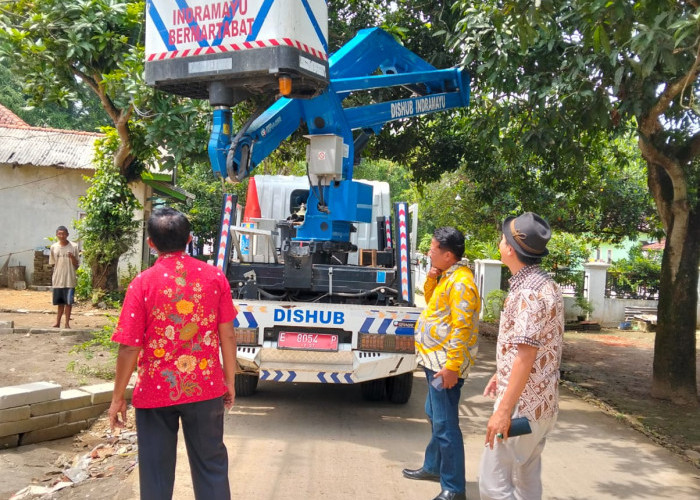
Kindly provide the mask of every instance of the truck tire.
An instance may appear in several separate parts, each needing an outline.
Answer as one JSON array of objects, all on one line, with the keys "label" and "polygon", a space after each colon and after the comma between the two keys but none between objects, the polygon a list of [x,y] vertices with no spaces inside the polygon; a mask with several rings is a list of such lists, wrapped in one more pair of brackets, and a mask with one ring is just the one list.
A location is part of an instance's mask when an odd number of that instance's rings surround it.
[{"label": "truck tire", "polygon": [[256,391],[257,386],[258,382],[258,375],[244,374],[236,374],[234,381],[234,387],[236,392],[236,396],[245,397],[252,396]]},{"label": "truck tire", "polygon": [[392,403],[399,404],[403,404],[407,403],[411,395],[414,376],[413,377],[413,372],[409,372],[393,377],[386,378],[386,387],[387,397]]},{"label": "truck tire", "polygon": [[386,390],[386,379],[380,379],[372,380],[361,383],[361,389],[362,395],[365,400],[374,402],[383,400],[385,396]]}]

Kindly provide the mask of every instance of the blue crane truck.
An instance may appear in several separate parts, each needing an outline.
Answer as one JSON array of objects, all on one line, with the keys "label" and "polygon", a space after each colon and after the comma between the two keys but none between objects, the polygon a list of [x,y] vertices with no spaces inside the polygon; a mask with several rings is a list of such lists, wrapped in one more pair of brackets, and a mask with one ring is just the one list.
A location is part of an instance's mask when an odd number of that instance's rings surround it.
[{"label": "blue crane truck", "polygon": [[[256,167],[288,137],[302,127],[307,139],[307,176],[269,191],[265,176],[254,176],[271,205],[251,220],[243,221],[234,195],[225,195],[216,263],[227,274],[238,313],[235,321],[238,370],[235,390],[240,397],[254,394],[259,380],[360,385],[364,398],[404,403],[410,398],[416,361],[413,338],[414,327],[420,312],[414,301],[411,274],[410,207],[405,203],[376,202],[377,184],[353,179],[353,168],[371,135],[378,134],[388,122],[469,106],[469,74],[460,68],[437,69],[397,42],[395,38],[379,28],[365,28],[333,54],[328,55],[328,8],[325,0],[147,0],[145,81],[161,90],[188,97],[208,99],[213,109],[212,131],[208,148],[213,174],[227,181],[239,182],[254,174]],[[246,99],[264,102],[238,131],[233,130],[232,107]]]}]

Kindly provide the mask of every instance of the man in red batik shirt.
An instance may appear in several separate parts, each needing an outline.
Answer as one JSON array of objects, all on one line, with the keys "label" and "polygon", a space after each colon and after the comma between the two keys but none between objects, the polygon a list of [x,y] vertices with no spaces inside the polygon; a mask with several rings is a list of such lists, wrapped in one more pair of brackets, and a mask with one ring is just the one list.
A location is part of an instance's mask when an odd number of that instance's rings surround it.
[{"label": "man in red batik shirt", "polygon": [[129,285],[120,317],[112,339],[120,344],[117,362],[114,391],[109,416],[112,429],[125,426],[127,405],[125,391],[134,368],[138,364],[138,376],[131,401],[136,410],[136,423],[138,439],[140,494],[142,500],[172,499],[174,480],[178,429],[181,420],[190,466],[196,499],[218,500],[230,498],[227,451],[223,442],[224,409],[232,406],[235,397],[234,382],[236,359],[236,346],[233,320],[236,315],[228,282],[220,270],[187,255],[184,251],[191,238],[189,221],[182,213],[170,208],[155,209],[148,221],[148,243],[160,255],[153,267],[139,274]]}]

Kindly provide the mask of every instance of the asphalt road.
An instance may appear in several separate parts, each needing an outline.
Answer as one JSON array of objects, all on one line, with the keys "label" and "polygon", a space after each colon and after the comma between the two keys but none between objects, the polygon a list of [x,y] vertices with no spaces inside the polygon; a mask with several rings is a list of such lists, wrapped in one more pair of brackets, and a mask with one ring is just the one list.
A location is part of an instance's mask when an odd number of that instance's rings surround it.
[{"label": "asphalt road", "polygon": [[[426,391],[424,376],[416,372],[413,396],[407,405],[378,404],[362,401],[358,387],[311,384],[291,384],[261,383],[257,394],[250,398],[239,398],[226,421],[225,439],[229,452],[232,498],[293,500],[391,499],[430,500],[439,492],[439,484],[403,479],[401,468],[420,466],[430,431],[422,408]],[[543,455],[544,499],[700,499],[700,471],[670,452],[563,389],[559,422],[549,439]],[[467,498],[478,499],[477,476],[485,426],[492,404],[480,394],[493,369],[494,347],[491,340],[482,343],[478,361],[465,386],[461,411],[461,426],[465,437]],[[184,445],[180,438],[175,500],[194,499]],[[138,474],[133,473],[117,497],[121,500],[138,499]]]}]

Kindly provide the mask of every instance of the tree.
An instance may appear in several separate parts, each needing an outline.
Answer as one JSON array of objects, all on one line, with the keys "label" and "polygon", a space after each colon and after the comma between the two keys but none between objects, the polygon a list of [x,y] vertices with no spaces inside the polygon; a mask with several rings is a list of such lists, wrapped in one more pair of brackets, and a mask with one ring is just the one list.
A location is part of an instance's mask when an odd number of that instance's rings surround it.
[{"label": "tree", "polygon": [[[103,151],[97,151],[96,176],[87,199],[100,204],[84,203],[89,222],[83,224],[84,231],[99,231],[93,234],[80,234],[85,240],[110,240],[132,230],[133,202],[122,204],[113,197],[102,199],[93,195],[102,187],[126,196],[127,183],[138,178],[147,154],[135,151],[143,141],[137,140],[130,121],[135,111],[135,97],[138,79],[133,78],[134,69],[140,67],[141,55],[139,48],[144,4],[139,2],[125,3],[114,0],[46,1],[18,0],[4,3],[0,18],[0,59],[22,78],[30,104],[54,103],[75,107],[88,90],[96,96],[115,127],[117,141],[108,141],[112,167],[101,161]],[[93,288],[116,287],[120,244],[106,246],[86,245],[86,259],[92,264]],[[107,206],[111,200],[118,204],[113,207]]]},{"label": "tree", "polygon": [[615,292],[620,296],[636,298],[640,295],[645,296],[652,296],[658,293],[660,282],[662,259],[662,252],[655,250],[643,251],[641,242],[629,250],[628,257],[614,261],[608,272],[616,276]]},{"label": "tree", "polygon": [[[480,74],[471,67],[474,80],[471,107],[387,124],[377,138],[371,140],[363,155],[371,160],[389,159],[410,169],[421,204],[421,231],[445,224],[449,220],[477,240],[490,241],[505,216],[525,210],[547,210],[547,217],[566,232],[593,235],[607,241],[618,241],[627,236],[635,236],[640,230],[651,232],[656,221],[653,204],[645,185],[646,180],[639,151],[631,145],[633,139],[630,133],[611,142],[601,134],[588,141],[580,156],[572,160],[564,158],[552,162],[505,136],[499,136],[502,128],[509,126],[516,130],[520,125],[504,116],[492,116],[500,111],[480,88]],[[456,65],[462,58],[460,47],[445,47],[443,34],[454,33],[461,19],[459,11],[450,10],[451,1],[403,0],[399,2],[348,2],[333,2],[331,14],[331,31],[350,36],[349,30],[359,28],[358,23],[370,19],[398,37],[408,48],[439,68]],[[444,202],[454,205],[454,214],[439,210]],[[458,194],[461,200],[458,204],[452,202]],[[333,29],[336,21],[341,27]]]},{"label": "tree", "polygon": [[92,97],[88,94],[82,97],[80,102],[71,102],[65,107],[55,104],[49,104],[39,107],[29,105],[27,96],[22,92],[22,83],[7,67],[0,67],[0,102],[31,126],[86,131],[97,131],[101,127],[109,124],[108,118],[96,97]]},{"label": "tree", "polygon": [[647,181],[667,237],[663,259],[652,384],[652,395],[679,403],[698,404],[695,361],[698,266],[700,259],[700,158],[700,119],[697,102],[700,67],[700,27],[697,3],[668,0],[610,2],[586,0],[496,1],[488,0],[477,4],[462,0],[453,5],[461,20],[456,34],[450,37],[451,47],[462,52],[462,63],[470,69],[474,78],[473,95],[479,96],[473,103],[470,130],[486,144],[497,144],[507,158],[535,157],[547,170],[547,182],[586,179],[585,172],[597,157],[603,180],[620,168],[616,154],[601,161],[603,148],[631,132],[638,136],[638,147],[647,167]]},{"label": "tree", "polygon": [[116,268],[120,256],[131,248],[136,238],[136,231],[140,226],[133,216],[135,210],[140,206],[129,186],[113,162],[113,153],[118,147],[119,141],[115,132],[111,131],[100,142],[97,152],[95,176],[87,179],[90,185],[85,195],[80,200],[80,205],[87,215],[76,224],[82,238],[85,260],[91,270],[93,290],[99,294],[103,291],[115,291],[118,285]]},{"label": "tree", "polygon": [[[144,2],[111,0],[45,0],[38,2],[27,0],[4,1],[0,13],[0,60],[21,78],[30,105],[53,103],[81,110],[88,109],[90,101],[97,99],[112,123],[115,136],[108,141],[113,169],[102,162],[103,151],[98,151],[97,176],[107,175],[111,183],[123,183],[118,187],[122,194],[129,183],[139,179],[145,164],[149,163],[173,170],[179,165],[206,157],[208,111],[207,104],[161,93],[147,87],[142,80],[143,68],[143,50]],[[108,241],[112,238],[116,220],[124,224],[116,232],[133,230],[130,219],[121,211],[133,205],[117,203],[112,209],[121,216],[111,221],[109,207],[85,204],[87,215],[106,218],[83,226],[85,231],[99,231],[95,234],[80,236]],[[113,250],[122,246],[118,245],[108,252],[86,257],[92,259],[97,269],[93,268],[93,287],[116,286],[118,253]],[[96,244],[91,251],[102,252],[103,248]],[[164,156],[161,147],[166,145],[168,153]],[[99,277],[105,277],[101,283],[94,282]]]},{"label": "tree", "polygon": [[17,0],[3,3],[3,12],[0,21],[0,57],[23,79],[25,92],[31,97],[30,103],[54,102],[64,105],[79,100],[86,86],[97,96],[114,125],[119,137],[119,144],[114,157],[114,166],[130,179],[128,170],[136,161],[129,121],[134,111],[134,82],[127,77],[143,58],[139,49],[144,6],[142,2],[123,2],[116,0],[84,0],[68,2],[56,0],[37,2],[29,0]]}]

